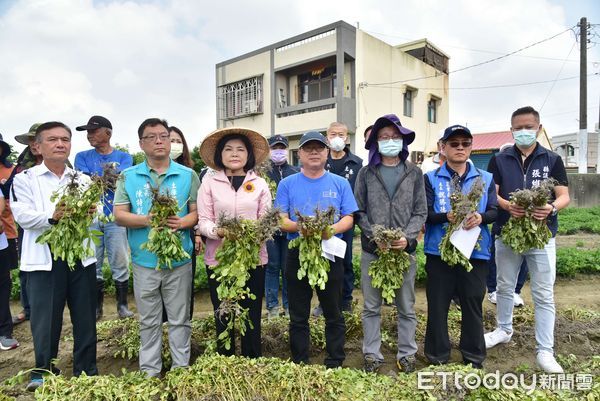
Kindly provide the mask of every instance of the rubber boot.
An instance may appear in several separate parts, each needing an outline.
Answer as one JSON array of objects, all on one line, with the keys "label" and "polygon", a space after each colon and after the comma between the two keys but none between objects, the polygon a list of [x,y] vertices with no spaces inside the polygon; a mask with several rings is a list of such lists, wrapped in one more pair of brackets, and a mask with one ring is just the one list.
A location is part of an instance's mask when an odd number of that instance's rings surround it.
[{"label": "rubber boot", "polygon": [[129,287],[128,280],[119,282],[115,282],[116,291],[117,307],[117,311],[120,318],[129,318],[134,316],[133,312],[128,309],[128,289]]},{"label": "rubber boot", "polygon": [[102,280],[97,280],[96,283],[97,295],[96,316],[96,321],[98,321],[102,318],[103,314],[103,310],[104,288],[104,281]]}]

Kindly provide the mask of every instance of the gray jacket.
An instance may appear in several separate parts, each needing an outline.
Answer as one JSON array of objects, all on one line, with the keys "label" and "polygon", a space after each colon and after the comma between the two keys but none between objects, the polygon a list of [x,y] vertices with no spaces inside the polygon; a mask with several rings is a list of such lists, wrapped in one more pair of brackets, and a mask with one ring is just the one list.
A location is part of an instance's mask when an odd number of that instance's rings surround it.
[{"label": "gray jacket", "polygon": [[361,230],[361,242],[363,251],[374,253],[377,247],[373,239],[372,225],[378,224],[390,228],[401,228],[404,232],[409,243],[406,250],[411,253],[416,249],[417,237],[427,218],[427,204],[422,171],[415,165],[405,160],[406,169],[391,199],[386,189],[382,178],[376,166],[365,166],[359,171],[356,181],[354,192],[359,209],[354,215]]}]

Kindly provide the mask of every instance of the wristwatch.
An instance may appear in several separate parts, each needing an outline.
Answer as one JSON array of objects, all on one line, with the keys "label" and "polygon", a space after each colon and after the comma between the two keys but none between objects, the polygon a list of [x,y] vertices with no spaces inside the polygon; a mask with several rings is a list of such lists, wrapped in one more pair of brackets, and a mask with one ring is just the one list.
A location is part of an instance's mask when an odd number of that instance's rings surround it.
[{"label": "wristwatch", "polygon": [[554,204],[551,204],[552,207],[551,216],[553,216],[553,217],[557,215],[558,211],[558,210]]}]

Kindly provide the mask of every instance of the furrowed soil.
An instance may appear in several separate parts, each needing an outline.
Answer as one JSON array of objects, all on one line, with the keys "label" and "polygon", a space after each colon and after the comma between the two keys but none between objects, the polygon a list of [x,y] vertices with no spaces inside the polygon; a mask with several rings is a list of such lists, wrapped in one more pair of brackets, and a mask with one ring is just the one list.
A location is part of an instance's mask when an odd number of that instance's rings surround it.
[{"label": "furrowed soil", "polygon": [[[573,354],[581,361],[588,360],[595,355],[600,355],[600,290],[600,276],[582,275],[572,279],[560,279],[556,281],[555,294],[557,313],[555,332],[555,353],[565,356]],[[528,282],[521,293],[525,301],[525,307],[515,308],[514,317],[515,333],[511,342],[489,350],[485,365],[486,370],[506,372],[535,367],[535,343],[532,301]],[[15,326],[14,336],[21,344],[16,350],[0,351],[0,381],[4,380],[34,366],[34,354],[29,322]],[[115,351],[100,340],[97,349],[98,370],[102,374],[120,374],[122,369],[137,370],[137,360],[127,360],[113,357]],[[386,360],[381,372],[386,373],[397,370],[395,363],[395,307],[384,306],[382,324],[388,336],[382,348]],[[69,377],[72,369],[72,330],[68,309],[66,307],[57,366]],[[282,332],[263,331],[263,356],[276,357],[285,359],[290,357],[289,346]],[[417,329],[417,339],[419,347],[417,369],[428,365],[423,353],[423,340],[426,324],[426,301],[424,288],[420,286],[416,290],[416,309],[419,321]],[[361,368],[363,363],[361,348],[361,333],[353,336],[346,344],[346,367]],[[200,291],[195,298],[194,318],[198,319],[209,316],[213,311],[207,291]],[[453,346],[452,361],[461,362],[461,356],[457,348],[459,340],[459,324],[456,318],[454,324],[450,324],[450,333]],[[484,304],[485,331],[493,330],[495,323],[495,306],[485,299]],[[104,305],[104,321],[117,319],[115,300],[107,296]],[[325,356],[324,350],[313,350],[311,363],[322,363]],[[596,317],[581,319],[577,312],[583,310],[596,311]],[[354,290],[355,308],[361,309],[362,299],[360,291]],[[20,305],[15,302],[10,306],[15,313],[20,310]],[[459,314],[455,306],[451,306],[451,313]],[[192,358],[198,357],[199,350],[195,349]],[[135,306],[130,298],[130,306],[135,312]],[[316,295],[312,301],[316,306]]]}]

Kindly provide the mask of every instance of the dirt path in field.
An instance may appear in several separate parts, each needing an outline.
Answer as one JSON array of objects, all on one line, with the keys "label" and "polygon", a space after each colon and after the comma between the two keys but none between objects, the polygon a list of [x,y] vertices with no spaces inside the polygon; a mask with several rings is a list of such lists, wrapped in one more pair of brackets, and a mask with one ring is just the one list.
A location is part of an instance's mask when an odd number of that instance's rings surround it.
[{"label": "dirt path in field", "polygon": [[[600,313],[600,276],[580,276],[574,279],[561,279],[557,281],[555,295],[558,314],[555,333],[556,353],[562,355],[574,354],[580,361],[588,360],[594,355],[600,355],[600,318],[587,321],[569,318],[565,310],[571,308],[591,310]],[[515,310],[515,334],[511,343],[490,350],[485,365],[487,370],[513,371],[517,368],[522,369],[535,367],[532,303],[528,283],[521,292],[527,306]],[[29,324],[26,322],[15,327],[14,336],[22,345],[14,350],[0,352],[0,381],[9,378],[21,371],[33,367],[34,357]],[[119,374],[123,368],[130,370],[137,370],[137,360],[130,361],[112,357],[114,350],[108,348],[104,342],[98,342],[98,367],[101,374]],[[72,367],[72,326],[66,309],[58,365],[66,375],[70,375]],[[427,365],[422,349],[425,324],[426,303],[424,287],[417,288],[416,309],[419,316],[419,325],[417,331],[417,339],[419,344],[418,367],[421,368]],[[347,342],[346,350],[347,356],[345,363],[347,367],[361,368],[363,361],[361,350],[360,335]],[[213,310],[206,290],[196,294],[194,318],[207,317]],[[287,343],[278,342],[265,344],[264,355],[285,358],[290,357]],[[383,346],[386,361],[381,372],[395,371],[395,348],[391,346]],[[483,305],[487,330],[492,330],[495,322],[495,306],[486,300]],[[115,301],[110,297],[105,300],[105,319],[117,319]],[[452,361],[460,362],[460,354],[456,348],[459,339],[455,332],[452,337],[453,347]],[[324,356],[323,351],[315,350],[312,359],[312,363],[322,363]],[[393,320],[389,320],[389,329],[392,345],[395,334]],[[360,291],[356,290],[354,294],[360,309],[361,300]],[[384,314],[390,315],[394,310],[390,307],[384,307]],[[13,312],[19,311],[19,305],[15,302],[11,305]],[[312,301],[316,303],[316,296]]]}]

